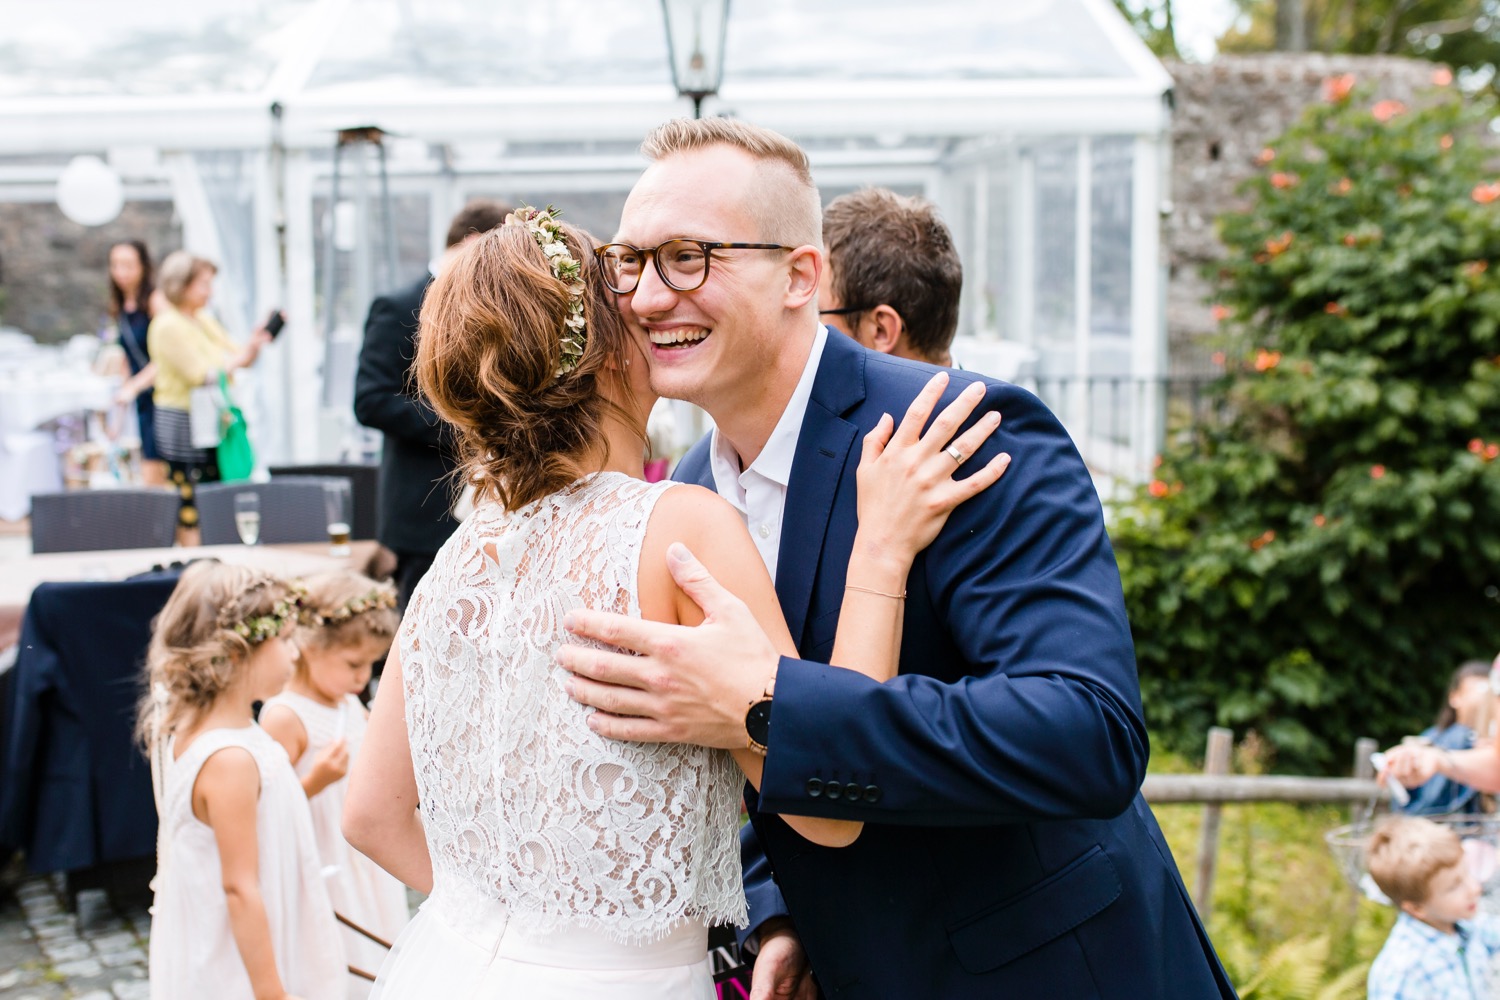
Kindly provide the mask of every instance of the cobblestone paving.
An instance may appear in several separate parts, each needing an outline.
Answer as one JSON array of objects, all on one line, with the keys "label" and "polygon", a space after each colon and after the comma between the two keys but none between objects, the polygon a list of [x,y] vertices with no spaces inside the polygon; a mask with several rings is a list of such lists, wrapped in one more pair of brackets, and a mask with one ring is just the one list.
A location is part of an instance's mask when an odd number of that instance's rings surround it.
[{"label": "cobblestone paving", "polygon": [[148,1000],[147,955],[149,917],[143,905],[118,909],[103,890],[93,888],[79,893],[76,914],[65,908],[62,877],[26,876],[13,868],[0,872],[0,1000]]}]

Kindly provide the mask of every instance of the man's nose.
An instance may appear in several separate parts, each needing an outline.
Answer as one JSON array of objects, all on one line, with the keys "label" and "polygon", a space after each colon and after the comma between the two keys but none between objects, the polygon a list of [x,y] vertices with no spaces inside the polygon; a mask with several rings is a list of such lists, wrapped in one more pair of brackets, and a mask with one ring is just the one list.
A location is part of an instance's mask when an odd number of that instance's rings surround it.
[{"label": "man's nose", "polygon": [[655,265],[655,256],[642,269],[638,284],[631,297],[631,309],[639,319],[644,319],[668,311],[676,303],[677,297],[680,293],[666,284],[661,277]]}]

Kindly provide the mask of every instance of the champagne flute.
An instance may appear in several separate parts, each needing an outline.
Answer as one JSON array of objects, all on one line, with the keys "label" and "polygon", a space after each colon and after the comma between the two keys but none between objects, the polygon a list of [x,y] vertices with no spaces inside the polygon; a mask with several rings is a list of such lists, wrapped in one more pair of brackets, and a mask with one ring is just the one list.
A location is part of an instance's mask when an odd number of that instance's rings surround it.
[{"label": "champagne flute", "polygon": [[337,479],[323,483],[324,497],[331,556],[348,557],[352,551],[348,509],[350,496],[349,483],[347,479]]},{"label": "champagne flute", "polygon": [[260,507],[258,494],[251,492],[235,494],[234,501],[235,525],[242,543],[248,546],[256,545],[259,541],[261,518]]}]

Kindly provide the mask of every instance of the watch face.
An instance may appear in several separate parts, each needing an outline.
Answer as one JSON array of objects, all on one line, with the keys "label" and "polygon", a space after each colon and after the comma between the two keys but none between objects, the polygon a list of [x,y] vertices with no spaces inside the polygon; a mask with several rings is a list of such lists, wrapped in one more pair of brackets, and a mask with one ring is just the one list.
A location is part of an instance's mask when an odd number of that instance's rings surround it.
[{"label": "watch face", "polygon": [[763,746],[767,744],[772,706],[772,702],[769,698],[753,703],[749,708],[745,718],[746,732],[752,740]]}]

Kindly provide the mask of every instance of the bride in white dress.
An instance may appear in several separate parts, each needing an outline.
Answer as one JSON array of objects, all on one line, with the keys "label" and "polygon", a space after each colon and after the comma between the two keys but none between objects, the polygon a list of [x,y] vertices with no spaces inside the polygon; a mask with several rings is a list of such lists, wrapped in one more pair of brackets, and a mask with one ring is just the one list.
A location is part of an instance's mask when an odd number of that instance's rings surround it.
[{"label": "bride in white dress", "polygon": [[[643,481],[645,425],[652,403],[645,350],[624,325],[599,277],[590,236],[526,208],[465,248],[433,283],[424,301],[417,368],[421,389],[455,430],[479,499],[413,595],[386,667],[363,748],[351,772],[343,829],[351,843],[410,886],[431,894],[380,970],[372,998],[710,1000],[715,994],[706,948],[708,926],[746,921],[737,836],[742,780],[759,781],[761,758],[749,750],[728,752],[687,745],[622,743],[597,736],[565,689],[569,675],[555,661],[569,610],[585,607],[692,625],[703,615],[667,572],[667,548],[681,542],[748,604],[785,653],[794,652],[770,579],[737,511],[710,491],[694,486]],[[957,504],[1000,477],[1003,461],[954,483],[955,464],[940,452],[980,397],[962,395],[919,436],[946,379],[939,374],[897,431],[886,421],[866,440],[859,490],[881,502],[863,505],[834,658],[883,680],[895,674],[906,568]],[[789,820],[809,840],[836,848],[859,836],[857,823],[794,817]],[[982,423],[953,442],[968,455],[995,428]]]}]

